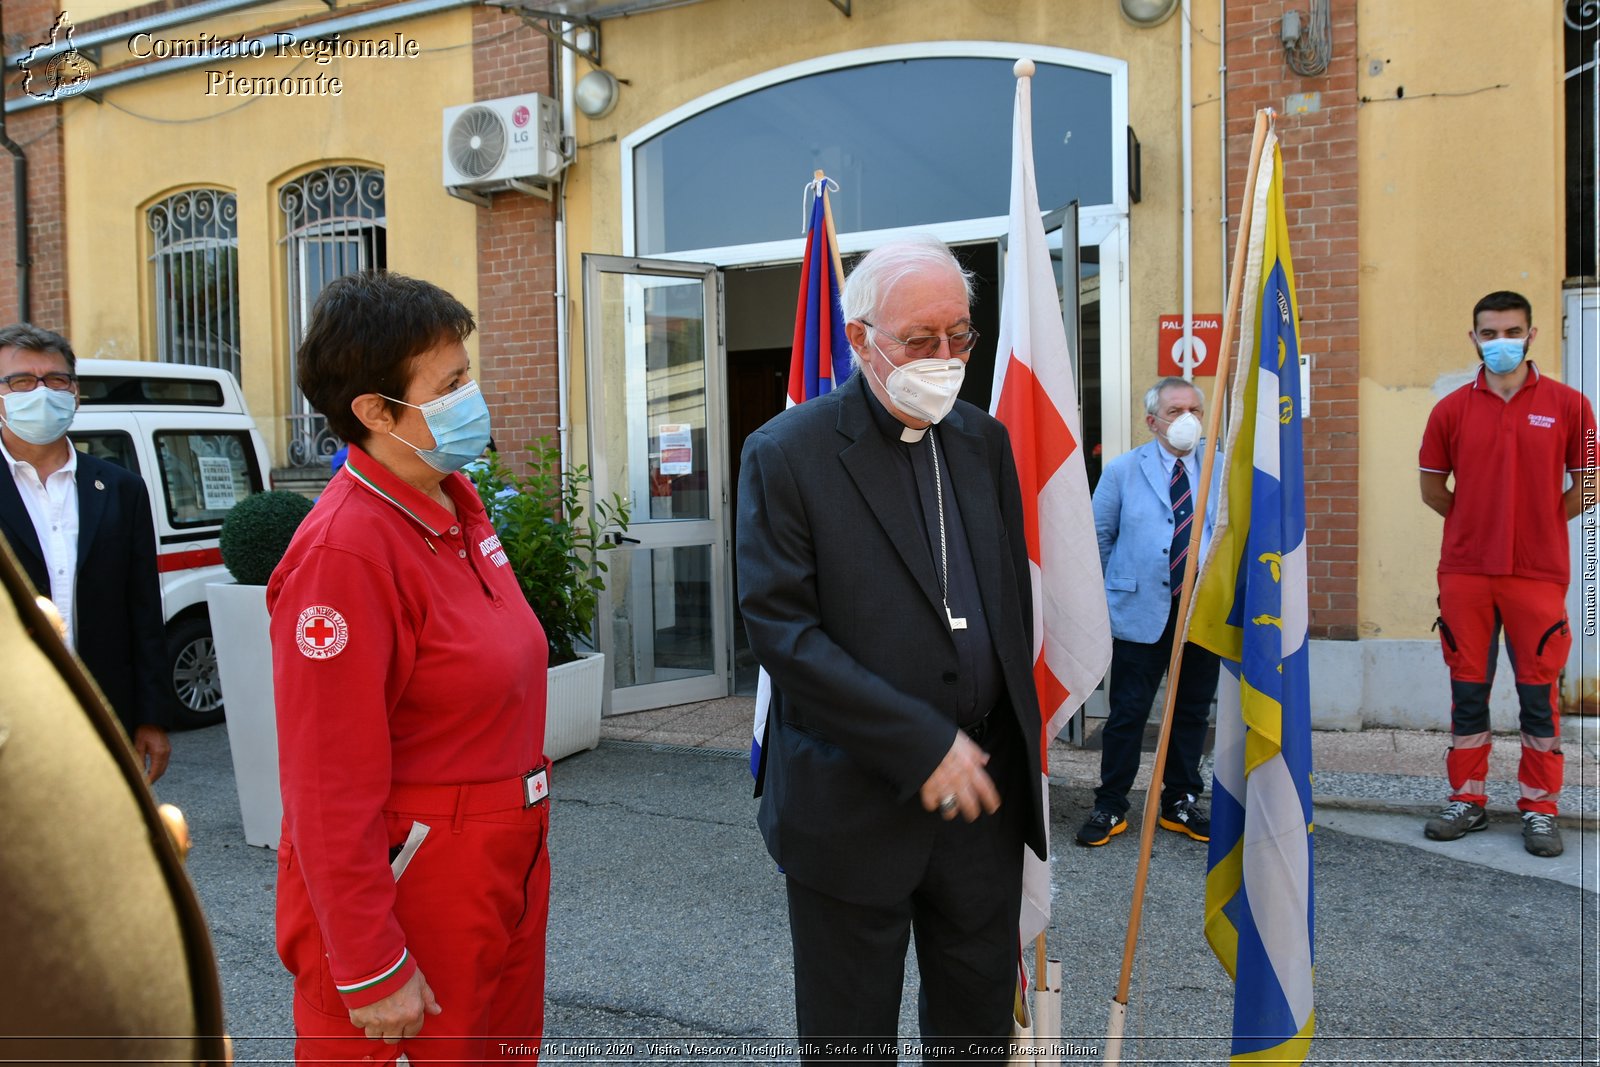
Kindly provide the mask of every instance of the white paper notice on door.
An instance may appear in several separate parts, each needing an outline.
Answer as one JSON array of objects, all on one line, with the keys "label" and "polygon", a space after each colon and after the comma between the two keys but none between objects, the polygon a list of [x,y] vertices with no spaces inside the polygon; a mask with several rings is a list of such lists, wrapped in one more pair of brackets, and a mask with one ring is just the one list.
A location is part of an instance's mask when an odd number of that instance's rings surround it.
[{"label": "white paper notice on door", "polygon": [[679,476],[691,474],[693,467],[692,452],[692,432],[690,424],[658,424],[660,462],[660,473],[664,476]]},{"label": "white paper notice on door", "polygon": [[234,479],[232,463],[227,457],[201,456],[195,458],[199,469],[203,510],[211,511],[224,511],[232,508],[238,500]]}]

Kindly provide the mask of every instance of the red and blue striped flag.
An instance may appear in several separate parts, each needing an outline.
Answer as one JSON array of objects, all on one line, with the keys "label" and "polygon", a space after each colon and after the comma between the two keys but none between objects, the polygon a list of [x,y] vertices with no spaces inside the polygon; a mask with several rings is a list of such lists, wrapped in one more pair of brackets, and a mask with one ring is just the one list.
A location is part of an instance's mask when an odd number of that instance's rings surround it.
[{"label": "red and blue striped flag", "polygon": [[[793,406],[836,389],[851,373],[851,358],[841,306],[842,268],[827,198],[830,181],[819,171],[809,190],[813,198],[810,214],[806,252],[802,265],[787,391],[787,406]],[[753,777],[759,778],[761,755],[771,691],[771,680],[763,668],[758,675],[750,766]]]}]

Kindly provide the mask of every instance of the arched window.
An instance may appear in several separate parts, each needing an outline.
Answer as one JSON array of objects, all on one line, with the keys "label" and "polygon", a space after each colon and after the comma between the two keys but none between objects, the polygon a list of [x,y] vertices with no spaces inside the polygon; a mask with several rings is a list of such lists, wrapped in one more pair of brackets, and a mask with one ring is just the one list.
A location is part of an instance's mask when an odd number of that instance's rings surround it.
[{"label": "arched window", "polygon": [[[800,234],[802,185],[820,168],[840,186],[830,199],[840,233],[885,230],[1007,215],[1011,157],[1012,59],[993,54],[925,54],[935,46],[905,46],[903,56],[876,58],[902,49],[881,49],[848,65],[793,75],[764,85],[728,87],[723,99],[687,115],[669,115],[632,141],[631,210],[636,254],[655,255],[785,240]],[[1086,55],[1083,67],[1040,61],[1032,86],[1034,145],[1041,204],[1124,205],[1116,187],[1125,135],[1117,117],[1113,65]],[[946,44],[939,48],[997,52],[997,46]]]},{"label": "arched window", "polygon": [[178,192],[147,209],[146,223],[153,236],[151,263],[157,357],[160,361],[225,369],[240,376],[237,202],[234,193],[208,188]]},{"label": "arched window", "polygon": [[314,171],[286,184],[279,192],[287,257],[287,280],[291,391],[293,403],[288,452],[290,466],[305,467],[326,463],[341,443],[327,431],[324,419],[309,408],[295,382],[292,355],[306,332],[313,306],[322,289],[337,277],[360,270],[386,268],[385,175],[381,169],[350,165],[333,165]]}]

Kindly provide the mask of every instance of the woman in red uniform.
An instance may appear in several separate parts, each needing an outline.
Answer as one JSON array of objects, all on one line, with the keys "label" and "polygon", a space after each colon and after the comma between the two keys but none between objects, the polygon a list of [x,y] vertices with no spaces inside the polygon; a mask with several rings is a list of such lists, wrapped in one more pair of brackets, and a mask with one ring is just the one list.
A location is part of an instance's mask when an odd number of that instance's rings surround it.
[{"label": "woman in red uniform", "polygon": [[549,879],[544,737],[548,647],[471,483],[457,471],[482,453],[489,440],[489,411],[470,373],[464,341],[475,327],[470,311],[438,287],[393,273],[371,272],[343,277],[324,289],[297,357],[298,382],[311,404],[350,445],[349,456],[298,531],[268,587],[284,811],[277,900],[278,953],[293,975],[297,1060],[444,1061],[537,1060],[543,1017],[544,961]]}]

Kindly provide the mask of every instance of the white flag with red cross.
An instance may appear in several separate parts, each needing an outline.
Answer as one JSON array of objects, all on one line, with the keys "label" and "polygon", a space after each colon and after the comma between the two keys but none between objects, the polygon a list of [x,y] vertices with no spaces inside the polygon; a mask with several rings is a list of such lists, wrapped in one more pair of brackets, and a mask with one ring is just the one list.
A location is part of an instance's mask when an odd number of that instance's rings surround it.
[{"label": "white flag with red cross", "polygon": [[[1048,827],[1048,746],[1105,675],[1111,656],[1110,626],[1084,458],[1076,391],[1057,288],[1040,212],[1033,165],[1030,76],[1018,76],[1015,100],[1009,234],[991,410],[1008,428],[1021,486],[1033,595],[1034,674],[1042,717],[1041,766],[1046,823]],[[1019,931],[1026,942],[1048,927],[1050,911],[1049,867],[1025,848],[1023,906]]]}]

